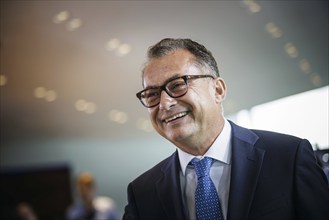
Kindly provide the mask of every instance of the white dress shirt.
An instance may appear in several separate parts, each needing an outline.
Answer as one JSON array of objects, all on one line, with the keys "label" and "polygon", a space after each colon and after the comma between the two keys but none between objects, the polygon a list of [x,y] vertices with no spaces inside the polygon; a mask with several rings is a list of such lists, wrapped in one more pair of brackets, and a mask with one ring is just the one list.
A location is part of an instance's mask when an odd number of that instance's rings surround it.
[{"label": "white dress shirt", "polygon": [[227,217],[228,204],[229,192],[230,181],[231,167],[231,126],[229,122],[225,120],[224,126],[222,131],[216,139],[212,145],[204,155],[200,156],[195,156],[187,153],[178,148],[177,147],[181,169],[180,176],[181,187],[183,198],[183,202],[188,219],[192,220],[196,220],[195,205],[195,193],[197,182],[197,177],[194,168],[188,163],[195,157],[201,159],[207,156],[213,158],[214,162],[210,169],[210,176],[216,188],[220,200],[223,213],[225,220]]}]

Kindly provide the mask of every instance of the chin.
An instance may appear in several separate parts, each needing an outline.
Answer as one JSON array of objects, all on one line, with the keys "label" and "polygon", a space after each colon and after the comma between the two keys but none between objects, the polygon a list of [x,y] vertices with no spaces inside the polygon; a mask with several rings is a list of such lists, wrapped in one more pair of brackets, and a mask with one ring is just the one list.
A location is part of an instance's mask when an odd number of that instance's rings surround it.
[{"label": "chin", "polygon": [[186,131],[178,130],[180,131],[173,131],[167,132],[165,133],[165,137],[169,140],[173,142],[180,142],[191,136],[190,132]]}]

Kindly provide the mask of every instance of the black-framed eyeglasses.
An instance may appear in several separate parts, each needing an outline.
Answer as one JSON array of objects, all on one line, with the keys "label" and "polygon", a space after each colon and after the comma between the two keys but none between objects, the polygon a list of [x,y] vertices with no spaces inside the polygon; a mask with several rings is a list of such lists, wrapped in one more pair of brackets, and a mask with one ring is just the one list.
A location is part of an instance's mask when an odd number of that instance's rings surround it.
[{"label": "black-framed eyeglasses", "polygon": [[185,95],[187,93],[188,89],[188,80],[192,79],[196,79],[209,77],[214,79],[215,77],[211,75],[185,75],[183,76],[167,80],[162,86],[150,87],[147,88],[141,91],[136,94],[137,97],[145,107],[149,108],[154,107],[160,103],[161,95],[162,91],[164,90],[170,97],[175,98],[181,97]]}]

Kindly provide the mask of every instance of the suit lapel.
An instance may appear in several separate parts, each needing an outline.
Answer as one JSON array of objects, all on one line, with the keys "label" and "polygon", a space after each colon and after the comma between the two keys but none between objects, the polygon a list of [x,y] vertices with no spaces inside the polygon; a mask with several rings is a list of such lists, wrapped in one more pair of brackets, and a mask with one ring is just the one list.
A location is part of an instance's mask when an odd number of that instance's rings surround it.
[{"label": "suit lapel", "polygon": [[[263,149],[255,148],[254,146],[259,137],[250,130],[242,128],[231,122],[232,128],[232,162],[230,188],[228,211],[227,219],[247,219],[260,172],[263,159],[265,152]],[[163,166],[161,170],[163,172],[163,176],[156,184],[157,194],[168,219],[182,220],[187,219],[185,215],[185,210],[183,206],[179,174],[180,170],[177,152],[175,152]]]},{"label": "suit lapel", "polygon": [[183,220],[187,218],[184,215],[185,211],[183,207],[181,190],[180,183],[180,178],[179,174],[180,170],[177,152],[176,151],[162,168],[163,176],[156,184],[157,193],[164,209],[168,219]]},{"label": "suit lapel", "polygon": [[232,161],[231,176],[230,189],[228,209],[228,214],[227,219],[247,219],[253,197],[256,187],[263,159],[265,152],[263,149],[255,148],[254,145],[258,139],[258,136],[251,131],[247,129],[241,128],[231,122],[232,128]]}]

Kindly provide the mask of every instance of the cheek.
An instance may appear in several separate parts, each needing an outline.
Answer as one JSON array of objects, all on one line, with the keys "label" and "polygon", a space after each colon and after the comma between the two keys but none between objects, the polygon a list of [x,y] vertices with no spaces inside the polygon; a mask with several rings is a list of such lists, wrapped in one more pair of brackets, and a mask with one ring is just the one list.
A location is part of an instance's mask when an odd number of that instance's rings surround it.
[{"label": "cheek", "polygon": [[197,106],[198,106],[201,108],[208,107],[206,106],[213,104],[211,103],[216,103],[216,98],[212,89],[210,87],[209,89],[205,88],[202,92],[198,90],[194,90],[185,98],[188,98],[188,100],[192,100],[192,105]]},{"label": "cheek", "polygon": [[148,110],[149,112],[149,117],[153,125],[156,123],[157,113],[156,109],[150,109]]}]

